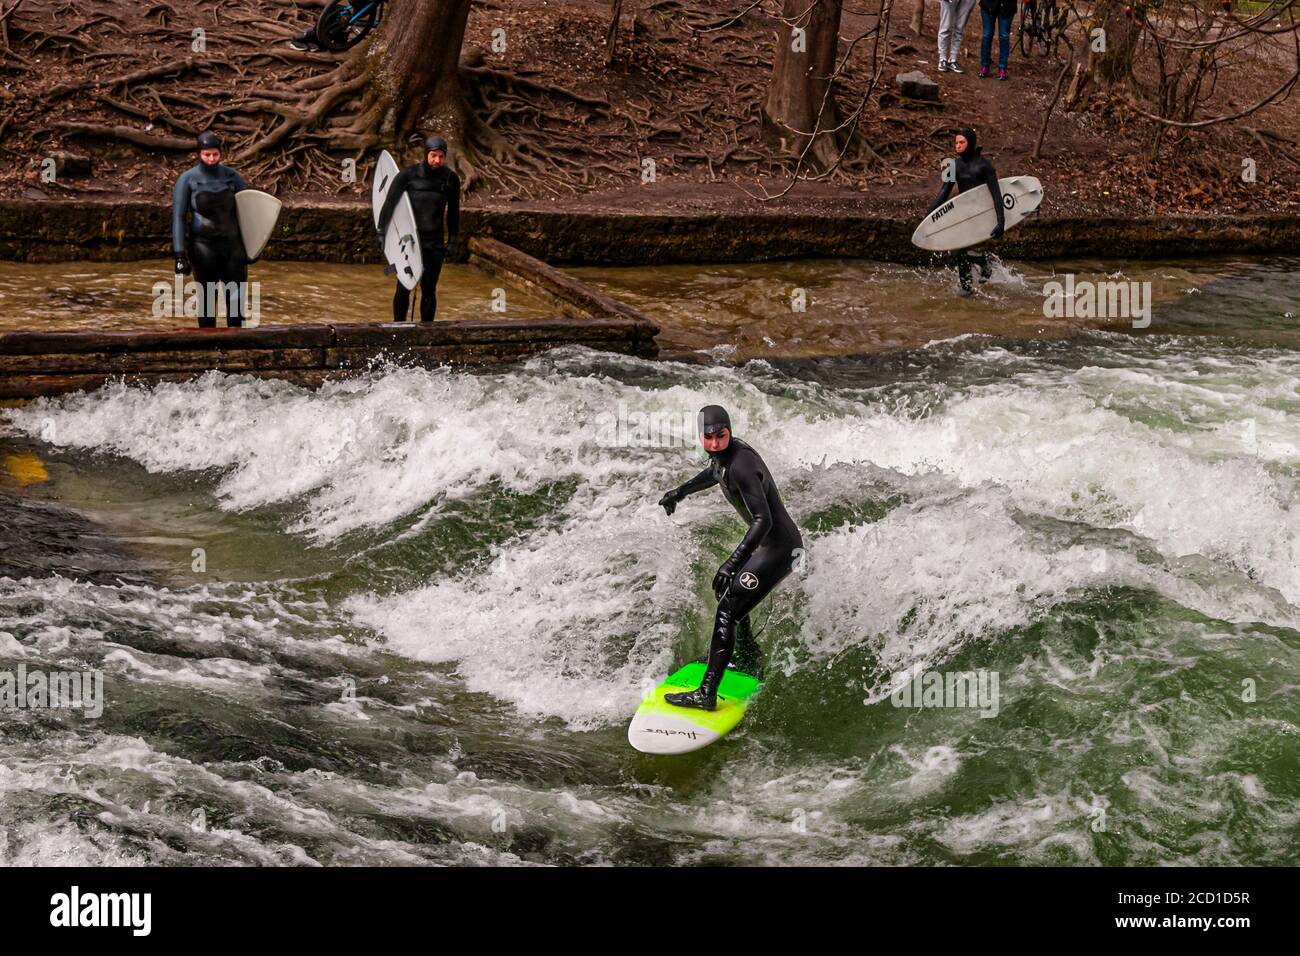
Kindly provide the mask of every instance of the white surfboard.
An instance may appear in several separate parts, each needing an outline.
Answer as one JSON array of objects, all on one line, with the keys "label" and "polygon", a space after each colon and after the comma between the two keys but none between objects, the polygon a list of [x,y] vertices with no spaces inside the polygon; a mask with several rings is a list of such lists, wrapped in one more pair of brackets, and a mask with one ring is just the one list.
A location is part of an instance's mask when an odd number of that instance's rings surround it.
[{"label": "white surfboard", "polygon": [[281,201],[267,193],[256,190],[246,189],[236,193],[235,199],[238,224],[246,255],[250,263],[256,262],[272,234],[282,207]]},{"label": "white surfboard", "polygon": [[[944,251],[968,248],[987,240],[998,222],[992,196],[984,185],[954,196],[924,218],[912,236],[913,244],[925,250]],[[1005,230],[1010,230],[1039,208],[1043,197],[1042,185],[1037,178],[1029,176],[1000,178],[999,187],[1003,197]]]},{"label": "white surfboard", "polygon": [[[384,238],[384,250],[386,259],[396,271],[398,280],[407,289],[414,289],[424,271],[413,210],[408,196],[404,194],[396,204]],[[399,170],[395,161],[389,152],[384,150],[378,161],[372,186],[372,210],[376,228],[390,187]]]}]

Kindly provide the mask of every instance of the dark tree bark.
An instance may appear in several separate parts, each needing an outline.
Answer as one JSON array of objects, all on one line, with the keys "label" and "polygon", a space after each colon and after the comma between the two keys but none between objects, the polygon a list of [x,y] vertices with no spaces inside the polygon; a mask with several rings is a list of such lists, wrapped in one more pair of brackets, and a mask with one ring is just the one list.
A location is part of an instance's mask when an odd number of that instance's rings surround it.
[{"label": "dark tree bark", "polygon": [[371,86],[384,106],[380,129],[385,138],[401,139],[435,129],[455,145],[464,146],[468,112],[459,79],[460,56],[472,0],[408,0],[390,5],[369,57]]},{"label": "dark tree bark", "polygon": [[367,57],[370,92],[361,112],[366,123],[378,118],[378,139],[398,145],[436,133],[449,141],[448,165],[461,177],[463,188],[469,190],[483,177],[485,168],[492,166],[498,174],[508,167],[525,167],[539,180],[549,175],[546,161],[526,147],[516,147],[491,129],[469,107],[460,81],[462,48],[472,0],[404,0],[390,5],[381,33]]},{"label": "dark tree bark", "polygon": [[622,0],[611,0],[611,7],[610,22],[606,32],[605,45],[605,65],[609,66],[613,64],[616,55],[617,37],[621,14]]},{"label": "dark tree bark", "polygon": [[[773,72],[763,104],[763,116],[766,127],[786,151],[795,154],[801,153],[812,140],[808,155],[815,165],[825,168],[834,163],[840,152],[840,136],[832,131],[839,125],[840,115],[831,92],[830,78],[835,71],[842,0],[783,0],[782,22],[779,26]],[[794,48],[794,27],[802,28],[804,32],[800,50]]]},{"label": "dark tree bark", "polygon": [[[1131,84],[1134,58],[1141,35],[1140,27],[1131,15],[1125,12],[1126,0],[1099,0],[1093,8],[1091,17],[1083,21],[1084,30],[1073,51],[1075,66],[1073,79],[1066,97],[1067,108],[1075,107],[1091,87],[1102,91],[1120,88],[1129,88]],[[1094,52],[1092,32],[1098,28],[1105,30],[1105,52]]]}]

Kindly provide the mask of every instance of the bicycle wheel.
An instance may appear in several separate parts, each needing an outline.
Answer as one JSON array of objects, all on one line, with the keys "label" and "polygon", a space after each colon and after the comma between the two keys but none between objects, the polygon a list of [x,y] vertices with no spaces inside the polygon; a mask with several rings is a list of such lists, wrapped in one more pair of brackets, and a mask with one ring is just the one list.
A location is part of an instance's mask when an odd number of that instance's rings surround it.
[{"label": "bicycle wheel", "polygon": [[1022,55],[1027,58],[1031,55],[1033,42],[1032,5],[1023,5],[1017,39]]},{"label": "bicycle wheel", "polygon": [[316,26],[317,39],[321,46],[332,52],[339,52],[349,49],[366,37],[378,20],[379,0],[332,0],[321,13]]},{"label": "bicycle wheel", "polygon": [[1055,32],[1055,22],[1056,16],[1055,3],[1046,3],[1043,9],[1038,34],[1039,45],[1044,56],[1050,56],[1053,51],[1056,39]]}]

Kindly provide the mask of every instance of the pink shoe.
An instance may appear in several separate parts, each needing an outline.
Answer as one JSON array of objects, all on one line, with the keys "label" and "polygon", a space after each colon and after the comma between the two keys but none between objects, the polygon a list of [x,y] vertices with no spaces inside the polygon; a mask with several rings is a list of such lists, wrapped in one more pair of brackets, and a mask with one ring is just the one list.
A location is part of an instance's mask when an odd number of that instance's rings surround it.
[{"label": "pink shoe", "polygon": [[1009,79],[1009,75],[1006,69],[1000,68],[998,72],[997,80],[1005,80]]},{"label": "pink shoe", "polygon": [[982,66],[979,71],[978,76],[980,78],[987,78],[989,75],[989,66]]}]

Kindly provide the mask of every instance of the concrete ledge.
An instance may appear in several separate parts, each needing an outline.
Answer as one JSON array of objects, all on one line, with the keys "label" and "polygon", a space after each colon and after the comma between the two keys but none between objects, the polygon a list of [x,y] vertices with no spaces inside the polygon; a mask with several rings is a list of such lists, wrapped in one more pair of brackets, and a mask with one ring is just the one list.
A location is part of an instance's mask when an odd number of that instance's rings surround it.
[{"label": "concrete ledge", "polygon": [[658,326],[643,318],[612,317],[589,319],[442,322],[428,324],[283,326],[262,328],[125,332],[13,332],[0,334],[0,400],[31,399],[98,387],[120,376],[134,382],[184,381],[210,370],[277,378],[310,386],[383,361],[420,366],[496,364],[513,361],[563,345],[580,344],[594,349],[654,358]]},{"label": "concrete ledge", "polygon": [[[857,213],[846,203],[844,212],[782,211],[778,206],[751,213],[579,211],[533,208],[463,209],[462,233],[508,243],[526,254],[553,263],[658,264],[677,262],[755,261],[812,256],[852,257],[909,263],[929,262],[931,255],[911,246],[910,237],[918,218],[905,220]],[[1300,215],[1278,213],[1229,216],[1034,218],[985,248],[1004,256],[1025,259],[1076,257],[1170,258],[1209,254],[1300,254]],[[0,200],[0,258],[23,261],[97,260],[114,262],[170,256],[169,205],[165,202],[102,200]],[[348,262],[378,262],[369,205],[352,202],[296,201],[286,205],[264,258],[271,259]],[[492,267],[507,270],[508,264],[470,242],[471,252]]]},{"label": "concrete ledge", "polygon": [[471,264],[524,288],[538,298],[549,301],[561,309],[565,314],[580,317],[619,315],[632,319],[644,318],[637,311],[554,267],[513,247],[492,238],[474,237],[469,242]]}]

